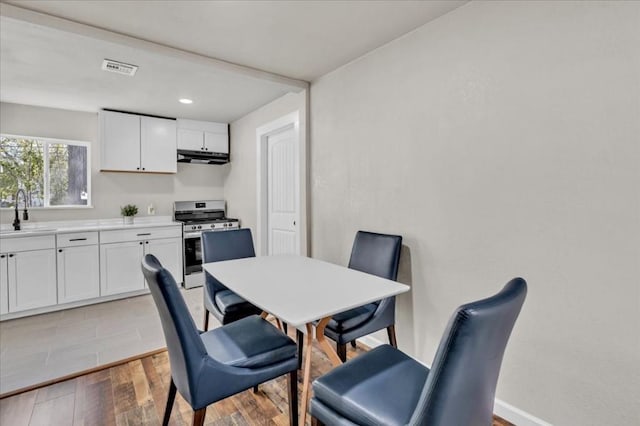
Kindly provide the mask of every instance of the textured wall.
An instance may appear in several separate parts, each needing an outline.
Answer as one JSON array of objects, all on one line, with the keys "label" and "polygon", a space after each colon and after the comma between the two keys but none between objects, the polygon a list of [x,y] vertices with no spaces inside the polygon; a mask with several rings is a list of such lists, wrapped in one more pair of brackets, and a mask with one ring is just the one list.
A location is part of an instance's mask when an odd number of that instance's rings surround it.
[{"label": "textured wall", "polygon": [[[290,93],[231,123],[231,157],[230,170],[225,182],[224,194],[227,201],[228,215],[240,219],[242,227],[251,228],[256,240],[257,212],[257,141],[256,130],[260,127],[295,111],[300,111],[300,129],[306,129],[306,90],[298,93]],[[306,141],[302,140],[303,146]],[[304,229],[303,223],[300,228]]]},{"label": "textured wall", "polygon": [[311,83],[311,156],[312,256],[346,265],[355,232],[360,229],[403,234],[405,245],[401,281],[410,282],[413,291],[397,301],[399,346],[430,364],[449,315],[456,305],[494,293],[510,278],[521,275],[529,281],[530,292],[506,353],[497,395],[502,400],[556,425],[637,425],[640,418],[640,292],[640,4],[633,2],[472,2]]},{"label": "textured wall", "polygon": [[[50,221],[84,219],[115,218],[120,216],[119,206],[130,203],[139,205],[139,216],[147,215],[147,205],[153,203],[156,209],[156,215],[173,215],[173,201],[209,198],[222,198],[224,179],[229,170],[229,165],[217,166],[178,164],[178,173],[170,175],[100,172],[100,148],[98,138],[98,119],[95,113],[71,111],[14,104],[2,103],[0,107],[0,133],[84,141],[91,143],[92,179],[92,208],[58,209],[32,209],[30,217],[32,221]],[[13,221],[12,211],[4,208],[1,212],[2,225]]]}]

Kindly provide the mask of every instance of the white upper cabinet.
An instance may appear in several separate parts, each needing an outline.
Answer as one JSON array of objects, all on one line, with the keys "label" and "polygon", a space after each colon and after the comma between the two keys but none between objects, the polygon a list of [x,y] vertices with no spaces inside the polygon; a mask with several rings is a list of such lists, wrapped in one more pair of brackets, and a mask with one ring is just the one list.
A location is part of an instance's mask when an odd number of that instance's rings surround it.
[{"label": "white upper cabinet", "polygon": [[178,149],[196,151],[203,151],[229,154],[229,139],[228,124],[181,119],[177,119],[178,135]]},{"label": "white upper cabinet", "polygon": [[186,129],[178,128],[177,132],[178,134],[178,149],[188,150],[195,151],[202,150],[204,146],[204,137],[203,132],[198,130]]},{"label": "white upper cabinet", "polygon": [[101,171],[119,171],[140,172],[177,173],[176,148],[176,120],[144,116],[133,114],[108,111],[100,111]]},{"label": "white upper cabinet", "polygon": [[176,120],[165,119],[141,116],[141,134],[140,153],[142,170],[149,172],[168,172],[177,173],[176,140]]},{"label": "white upper cabinet", "polygon": [[138,171],[140,166],[140,117],[132,114],[126,114],[108,111],[101,111],[101,136],[100,140],[101,146],[101,170]]},{"label": "white upper cabinet", "polygon": [[205,150],[218,153],[222,153],[229,154],[229,138],[227,133],[222,134],[220,133],[204,132],[204,142]]}]

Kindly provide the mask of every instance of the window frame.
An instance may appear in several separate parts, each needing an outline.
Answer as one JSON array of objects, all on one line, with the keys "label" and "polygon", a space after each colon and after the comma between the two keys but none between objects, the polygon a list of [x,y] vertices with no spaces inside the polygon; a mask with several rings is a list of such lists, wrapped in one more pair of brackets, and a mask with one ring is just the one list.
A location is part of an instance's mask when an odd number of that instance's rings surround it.
[{"label": "window frame", "polygon": [[[43,167],[44,191],[45,206],[28,206],[28,209],[80,209],[93,208],[92,199],[92,182],[91,177],[92,173],[91,162],[91,142],[68,139],[61,139],[46,137],[31,136],[5,133],[0,133],[0,137],[19,139],[25,139],[36,140],[43,143],[43,159],[44,163]],[[87,161],[86,165],[87,171],[87,205],[59,205],[53,206],[49,205],[50,182],[49,181],[50,176],[49,165],[49,151],[48,149],[50,144],[64,144],[69,145],[82,146],[87,149]],[[16,207],[0,207],[0,210],[14,210]]]}]

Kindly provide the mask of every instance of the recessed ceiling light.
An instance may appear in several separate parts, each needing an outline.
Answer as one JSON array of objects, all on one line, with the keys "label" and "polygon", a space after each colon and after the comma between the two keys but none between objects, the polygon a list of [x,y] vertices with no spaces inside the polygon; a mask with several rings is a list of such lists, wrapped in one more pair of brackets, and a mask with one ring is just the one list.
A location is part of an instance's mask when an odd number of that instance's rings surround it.
[{"label": "recessed ceiling light", "polygon": [[178,102],[185,104],[191,104],[194,102],[191,99],[183,98],[178,100],[180,101]]}]

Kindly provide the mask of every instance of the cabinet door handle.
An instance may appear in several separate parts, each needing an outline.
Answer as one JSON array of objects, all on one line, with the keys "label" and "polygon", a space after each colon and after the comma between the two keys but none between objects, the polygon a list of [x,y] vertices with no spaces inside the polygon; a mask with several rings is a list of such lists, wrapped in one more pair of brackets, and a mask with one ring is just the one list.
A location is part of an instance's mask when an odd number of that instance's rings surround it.
[{"label": "cabinet door handle", "polygon": [[150,233],[138,233],[137,236],[149,236],[152,234]]},{"label": "cabinet door handle", "polygon": [[149,241],[146,241],[145,244],[149,244]]},{"label": "cabinet door handle", "polygon": [[61,249],[58,250],[59,254],[60,253],[64,251]]},{"label": "cabinet door handle", "polygon": [[16,255],[12,254],[9,254],[9,257],[13,257]]},{"label": "cabinet door handle", "polygon": [[138,243],[141,245],[144,243],[141,241]]},{"label": "cabinet door handle", "polygon": [[140,170],[140,167],[137,167],[136,170]]},{"label": "cabinet door handle", "polygon": [[4,258],[7,256],[3,254],[1,256],[0,254],[0,258]]},{"label": "cabinet door handle", "polygon": [[68,240],[70,241],[85,241],[88,239],[86,238],[74,238],[72,239]]}]

